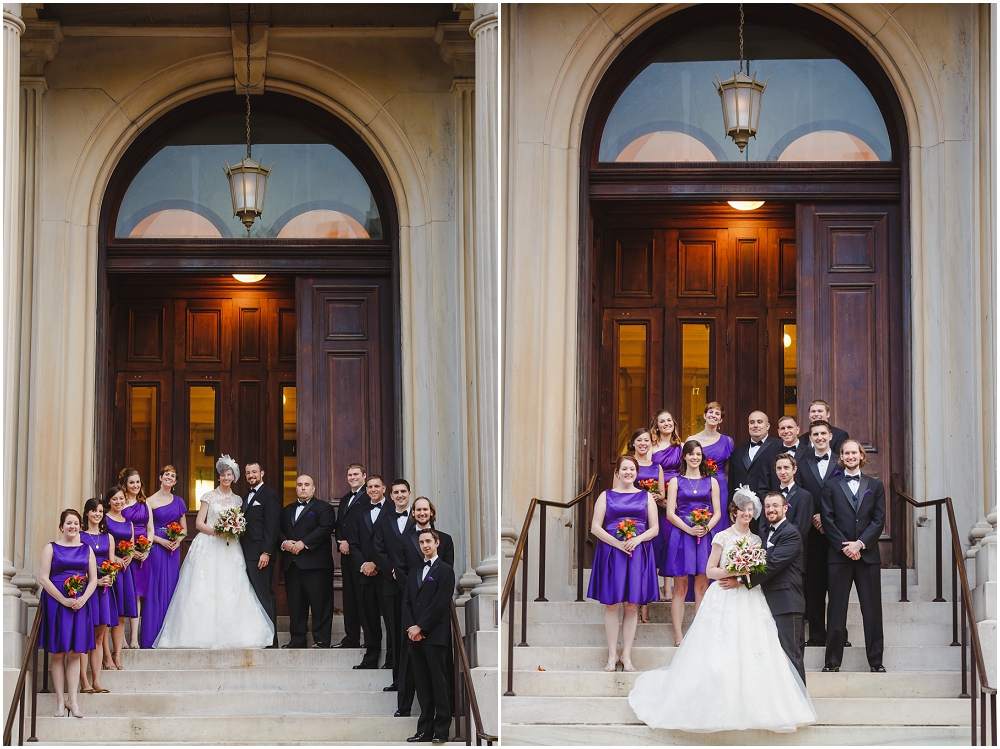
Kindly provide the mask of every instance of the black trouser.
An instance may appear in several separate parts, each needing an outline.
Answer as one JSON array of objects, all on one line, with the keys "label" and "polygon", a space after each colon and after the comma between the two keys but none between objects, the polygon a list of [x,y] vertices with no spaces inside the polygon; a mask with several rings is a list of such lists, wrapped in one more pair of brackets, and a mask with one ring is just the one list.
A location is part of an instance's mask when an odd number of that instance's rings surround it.
[{"label": "black trouser", "polygon": [[393,683],[398,686],[400,651],[400,644],[401,610],[402,596],[394,582],[395,594],[383,591],[381,603],[383,618],[385,622],[386,640],[386,663],[392,664],[393,676]]},{"label": "black trouser", "polygon": [[329,647],[331,638],[333,603],[333,567],[302,570],[293,562],[284,574],[290,621],[291,646],[296,647],[305,647],[308,617],[311,609],[313,642],[323,647]]},{"label": "black trouser", "polygon": [[[397,684],[399,688],[397,699],[398,709],[405,714],[411,712],[415,693],[415,685],[410,657],[412,644],[405,630],[401,630],[400,640],[402,644],[399,673]],[[446,651],[446,668],[450,713],[455,714],[455,684],[453,676],[454,671],[453,648],[449,647]]]},{"label": "black trouser", "polygon": [[847,636],[847,617],[852,583],[856,586],[862,615],[867,658],[870,666],[882,666],[884,641],[882,618],[881,585],[881,564],[872,564],[861,561],[829,564],[829,604],[825,662],[827,666],[841,666],[844,646]]},{"label": "black trouser", "polygon": [[804,666],[804,616],[799,613],[787,613],[773,616],[777,627],[779,639],[782,648],[805,684],[806,678]]},{"label": "black trouser", "polygon": [[361,627],[360,606],[357,573],[351,566],[347,557],[342,556],[341,560],[343,609],[345,634],[341,641],[342,647],[357,648],[361,646]]},{"label": "black trouser", "polygon": [[274,556],[272,555],[268,564],[262,569],[258,569],[259,555],[255,558],[245,557],[248,578],[257,597],[275,628],[275,634],[272,644],[277,645],[276,598],[272,585],[274,570]]},{"label": "black trouser", "polygon": [[366,666],[377,666],[382,649],[381,606],[381,593],[382,583],[380,579],[370,579],[369,583],[359,585],[360,616],[365,642],[366,649],[362,664]]},{"label": "black trouser", "polygon": [[828,584],[828,538],[813,527],[809,531],[806,559],[805,583],[806,615],[809,625],[809,640],[813,642],[824,642],[826,638],[826,600]]},{"label": "black trouser", "polygon": [[409,664],[413,672],[417,696],[421,710],[417,725],[417,732],[449,736],[452,713],[448,691],[447,646],[410,642]]}]

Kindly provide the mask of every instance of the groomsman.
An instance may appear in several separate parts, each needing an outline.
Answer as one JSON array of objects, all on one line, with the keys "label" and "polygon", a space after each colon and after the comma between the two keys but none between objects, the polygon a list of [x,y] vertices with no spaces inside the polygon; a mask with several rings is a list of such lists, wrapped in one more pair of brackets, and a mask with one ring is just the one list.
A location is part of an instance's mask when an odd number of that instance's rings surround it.
[{"label": "groomsman", "polygon": [[[397,573],[397,580],[404,591],[410,570],[417,570],[422,568],[424,556],[419,547],[418,534],[422,530],[434,528],[437,519],[435,505],[426,497],[418,497],[413,503],[411,510],[411,522],[407,524],[400,543],[396,548],[397,555],[394,567]],[[412,669],[409,665],[410,642],[403,629],[402,646],[398,678],[396,682],[399,686],[396,717],[410,717],[415,691],[415,685]],[[454,542],[450,535],[438,529],[439,540],[438,555],[448,566],[454,567]],[[449,673],[451,672],[452,654],[449,648]],[[449,694],[453,689],[452,681],[449,681]]]},{"label": "groomsman", "polygon": [[[835,455],[839,455],[842,444],[849,436],[845,430],[830,425],[830,419],[831,413],[829,405],[826,401],[817,399],[810,403],[808,411],[810,424],[820,420],[828,423],[831,434],[830,447]],[[802,435],[799,440],[799,448],[809,447],[811,436],[808,432]]]},{"label": "groomsman", "polygon": [[806,646],[826,646],[826,604],[828,564],[828,545],[817,499],[821,497],[824,487],[836,472],[835,457],[830,447],[832,430],[828,422],[821,420],[810,423],[808,440],[812,443],[800,449],[796,457],[799,468],[795,476],[796,480],[813,498],[812,525],[806,540],[806,617],[809,624],[809,637]]},{"label": "groomsman", "polygon": [[423,565],[408,576],[402,611],[404,626],[411,644],[410,657],[421,712],[417,725],[417,732],[408,742],[446,743],[449,736],[452,712],[448,689],[449,671],[447,664],[447,654],[451,646],[451,602],[455,584],[454,569],[438,556],[439,533],[432,529],[419,530],[418,540],[424,559]]},{"label": "groomsman", "polygon": [[[350,546],[349,562],[358,573],[361,624],[364,634],[366,650],[362,662],[353,668],[357,669],[377,669],[382,645],[381,621],[384,616],[381,602],[384,577],[375,560],[374,539],[375,528],[386,503],[384,495],[386,488],[380,475],[372,475],[367,478],[366,489],[369,501],[352,513],[349,524],[348,539]],[[393,655],[390,651],[391,638],[388,643],[384,668],[392,668]],[[387,630],[390,623],[386,620]]]},{"label": "groomsman", "polygon": [[409,520],[410,487],[406,479],[395,479],[390,486],[390,497],[394,506],[390,511],[381,513],[374,532],[374,551],[376,564],[382,572],[383,586],[381,604],[386,623],[387,651],[393,651],[393,683],[382,691],[396,691],[398,686],[402,643],[401,603],[404,590],[402,573],[396,570],[397,547],[400,543]]},{"label": "groomsman", "polygon": [[796,419],[789,415],[784,415],[779,418],[777,429],[778,434],[781,444],[777,446],[777,452],[783,452],[793,456],[799,451],[799,426]]},{"label": "groomsman", "polygon": [[866,462],[865,451],[858,441],[849,439],[843,443],[839,465],[843,470],[825,485],[822,496],[823,524],[829,540],[829,613],[824,671],[839,671],[847,636],[847,615],[852,584],[856,587],[863,620],[867,658],[871,672],[886,672],[883,663],[883,639],[879,538],[883,529],[886,511],[884,486],[878,479],[863,474],[861,470]]},{"label": "groomsman", "polygon": [[361,632],[359,574],[347,558],[350,553],[350,546],[347,540],[347,532],[352,514],[358,508],[367,503],[365,484],[367,477],[364,466],[359,463],[351,463],[347,469],[347,482],[351,490],[339,499],[336,538],[341,556],[342,591],[345,635],[339,644],[332,645],[333,648],[361,648]]},{"label": "groomsman", "polygon": [[[727,499],[730,503],[736,490],[740,485],[747,485],[762,500],[765,495],[777,486],[773,473],[773,461],[778,441],[768,436],[769,426],[768,416],[760,411],[753,411],[748,418],[748,429],[750,440],[736,447],[729,461],[729,495]],[[751,529],[756,532],[758,523],[755,519],[751,524]]]},{"label": "groomsman", "polygon": [[325,501],[315,498],[315,481],[309,475],[301,475],[296,478],[297,501],[283,508],[279,536],[283,553],[282,562],[289,611],[291,640],[284,648],[305,648],[308,619],[311,611],[314,648],[328,648],[331,640],[333,604],[333,580],[334,568],[331,539],[336,520],[336,513],[333,507]]},{"label": "groomsman", "polygon": [[246,463],[244,475],[250,488],[244,501],[242,510],[246,521],[246,532],[239,538],[245,560],[248,577],[257,597],[275,627],[275,635],[271,647],[277,647],[276,597],[272,588],[272,584],[281,520],[282,503],[277,492],[264,484],[264,472],[257,461]]},{"label": "groomsman", "polygon": [[[798,470],[796,458],[791,455],[779,452],[774,462],[774,471],[779,483],[779,490],[786,502],[786,520],[797,528],[802,539],[803,549],[803,575],[805,572],[805,559],[807,555],[807,541],[812,525],[815,504],[813,498],[809,492],[794,483],[794,477]],[[763,538],[769,530],[769,520],[761,520],[759,535]]]}]

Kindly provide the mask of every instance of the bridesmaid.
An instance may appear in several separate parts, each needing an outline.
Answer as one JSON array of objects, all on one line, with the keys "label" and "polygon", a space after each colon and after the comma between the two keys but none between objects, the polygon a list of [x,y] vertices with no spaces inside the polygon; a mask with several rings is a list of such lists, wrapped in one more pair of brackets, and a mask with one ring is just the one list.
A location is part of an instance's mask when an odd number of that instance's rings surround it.
[{"label": "bridesmaid", "polygon": [[[81,670],[82,693],[109,693],[100,684],[100,676],[102,669],[102,655],[105,669],[115,670],[109,653],[105,653],[105,641],[110,628],[118,625],[117,603],[110,576],[98,576],[97,581],[97,593],[93,596],[92,608],[95,616],[94,623],[95,646],[89,656],[92,679],[92,685],[88,684],[85,665]],[[84,514],[86,520],[87,530],[81,533],[81,540],[94,551],[98,570],[104,561],[118,562],[105,522],[103,507],[100,498],[91,498],[85,503]]]},{"label": "bridesmaid", "polygon": [[[707,562],[711,553],[713,531],[721,520],[720,505],[720,486],[718,480],[710,476],[704,460],[701,445],[695,440],[688,440],[683,446],[681,453],[686,467],[683,475],[672,478],[667,487],[667,519],[672,526],[668,542],[666,572],[674,578],[674,589],[671,604],[671,617],[674,630],[675,646],[679,646],[683,638],[682,630],[689,575],[694,575],[695,607],[696,614],[708,586]],[[710,510],[712,514],[706,526],[689,522],[688,517],[698,508]]]},{"label": "bridesmaid", "polygon": [[[715,532],[720,532],[730,526],[729,515],[729,494],[726,474],[728,467],[728,460],[735,448],[733,438],[719,433],[718,428],[723,420],[725,409],[718,401],[708,402],[704,410],[705,428],[697,434],[688,437],[686,441],[697,440],[701,445],[705,459],[715,461],[716,473],[708,472],[718,480],[720,492],[720,506],[723,510]],[[716,513],[717,518],[721,513]]]},{"label": "bridesmaid", "polygon": [[[124,641],[125,618],[134,618],[138,616],[138,602],[133,578],[134,562],[134,555],[120,559],[124,567],[118,574],[114,587],[118,610],[119,623],[111,629],[113,663],[116,670],[124,670],[121,661],[121,651]],[[116,486],[105,492],[104,499],[106,524],[116,548],[120,541],[135,541],[134,524],[124,517],[125,497],[123,490]]]},{"label": "bridesmaid", "polygon": [[[97,564],[92,548],[81,541],[82,518],[75,509],[66,509],[61,513],[59,527],[62,538],[46,545],[41,554],[39,580],[42,590],[39,604],[43,610],[39,646],[51,655],[51,671],[58,701],[55,717],[65,717],[68,708],[74,717],[83,717],[77,704],[77,696],[84,655],[94,649],[94,615],[90,601],[97,587]],[[85,589],[76,597],[71,597],[65,592],[64,582],[73,575],[81,575],[87,580]]]},{"label": "bridesmaid", "polygon": [[[655,488],[649,491],[651,498],[658,504],[665,499],[663,468],[652,460],[652,439],[649,431],[644,428],[640,428],[633,433],[628,444],[628,450],[635,457],[639,467],[638,474],[634,483],[635,488],[644,490],[639,482],[651,480],[655,482]],[[648,605],[642,605],[639,610],[639,622],[644,623],[652,623],[648,611]],[[652,540],[652,546],[655,559],[658,536]]]},{"label": "bridesmaid", "polygon": [[[119,486],[125,494],[125,508],[122,513],[123,517],[132,522],[136,530],[135,537],[145,534],[151,539],[146,531],[150,515],[139,472],[133,468],[124,468],[119,475]],[[137,614],[133,617],[129,617],[129,643],[125,648],[136,649],[140,648],[139,639],[140,617],[142,613],[142,600],[147,594],[149,584],[150,568],[145,562],[150,552],[141,555],[137,550],[133,556],[132,574],[137,598]]]},{"label": "bridesmaid", "polygon": [[146,529],[147,538],[154,543],[145,566],[150,570],[147,593],[144,603],[140,644],[142,648],[151,648],[159,633],[178,580],[181,554],[177,553],[181,540],[169,541],[166,537],[166,526],[176,520],[187,533],[186,511],[187,507],[183,499],[173,494],[172,490],[177,482],[177,470],[172,464],[162,468],[159,474],[160,489],[146,501],[150,516]]},{"label": "bridesmaid", "polygon": [[[614,488],[601,493],[595,505],[591,533],[597,540],[588,596],[605,604],[605,626],[609,655],[605,671],[616,671],[618,659],[617,646],[619,626],[618,604],[624,604],[624,614],[622,618],[622,648],[621,662],[626,673],[635,671],[630,656],[638,621],[638,606],[656,600],[658,589],[651,541],[658,533],[656,505],[649,493],[635,489],[639,466],[635,458],[625,455],[618,459],[614,476]],[[619,522],[628,519],[635,521],[637,535],[624,541],[615,536]]]},{"label": "bridesmaid", "polygon": [[[661,409],[654,414],[650,426],[653,447],[652,451],[653,461],[663,466],[663,477],[665,483],[682,471],[681,449],[683,444],[677,431],[675,422],[669,410]],[[666,504],[666,497],[665,493],[657,500],[660,532],[654,543],[658,572],[662,579],[660,601],[670,600],[672,595],[672,579],[665,573],[667,542],[671,527],[665,516]],[[668,585],[671,589],[668,594]]]}]

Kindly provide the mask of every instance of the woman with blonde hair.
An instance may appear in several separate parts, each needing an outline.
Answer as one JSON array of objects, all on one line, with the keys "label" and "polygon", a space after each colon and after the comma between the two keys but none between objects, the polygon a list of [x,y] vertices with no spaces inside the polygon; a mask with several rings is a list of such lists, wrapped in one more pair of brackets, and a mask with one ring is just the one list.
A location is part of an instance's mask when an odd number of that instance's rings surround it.
[{"label": "woman with blonde hair", "polygon": [[[125,495],[125,505],[121,515],[135,526],[135,537],[145,534],[150,517],[147,501],[139,472],[133,468],[126,468],[120,471],[118,485]],[[146,562],[149,552],[141,553],[136,550],[133,554],[133,565],[131,572],[137,598],[137,615],[129,618],[129,643],[123,646],[127,649],[138,649],[140,645],[139,636],[140,618],[142,614],[142,602],[148,591],[150,569]]]}]

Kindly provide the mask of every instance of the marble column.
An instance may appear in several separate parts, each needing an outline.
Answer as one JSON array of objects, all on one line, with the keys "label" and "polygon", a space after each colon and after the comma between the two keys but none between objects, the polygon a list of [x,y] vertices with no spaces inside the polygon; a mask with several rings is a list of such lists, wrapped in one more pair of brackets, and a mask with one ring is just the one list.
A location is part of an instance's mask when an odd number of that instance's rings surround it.
[{"label": "marble column", "polygon": [[470,464],[471,484],[477,490],[472,499],[479,507],[479,540],[480,560],[475,571],[482,581],[472,590],[472,595],[497,596],[499,569],[498,546],[498,413],[499,399],[498,376],[498,222],[497,218],[498,136],[498,4],[475,4],[470,32],[475,40],[475,237],[474,252],[467,256],[472,276],[471,297],[475,307],[475,318],[466,322],[474,328],[466,340],[475,340],[470,370],[470,407],[474,412],[473,425],[477,432],[478,460]]}]

